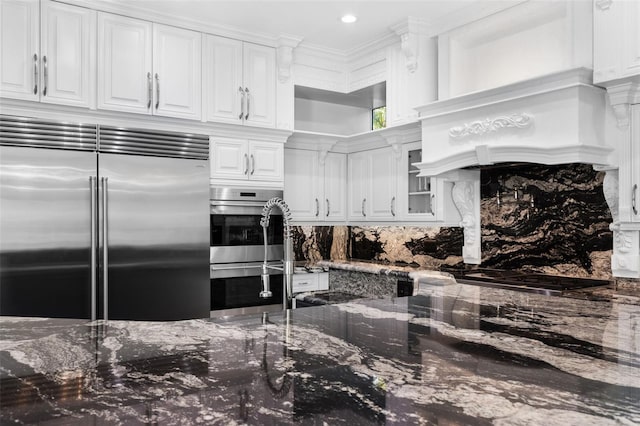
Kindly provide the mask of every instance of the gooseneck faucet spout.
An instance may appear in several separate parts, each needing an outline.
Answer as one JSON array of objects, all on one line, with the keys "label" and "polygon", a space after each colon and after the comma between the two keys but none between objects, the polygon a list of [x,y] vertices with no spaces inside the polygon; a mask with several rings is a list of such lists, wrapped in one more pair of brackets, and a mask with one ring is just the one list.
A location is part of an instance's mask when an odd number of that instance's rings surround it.
[{"label": "gooseneck faucet spout", "polygon": [[262,266],[261,283],[262,281],[262,290],[260,293],[260,298],[267,298],[273,296],[270,287],[270,282],[268,268],[280,270],[279,268],[268,265],[267,229],[269,225],[269,221],[272,210],[276,207],[282,212],[283,222],[283,248],[284,254],[282,270],[284,278],[283,283],[284,287],[283,292],[283,310],[290,308],[292,297],[293,265],[292,246],[291,229],[290,224],[291,214],[288,205],[281,199],[276,197],[267,201],[263,209],[260,223],[263,229],[264,251],[264,262]]}]

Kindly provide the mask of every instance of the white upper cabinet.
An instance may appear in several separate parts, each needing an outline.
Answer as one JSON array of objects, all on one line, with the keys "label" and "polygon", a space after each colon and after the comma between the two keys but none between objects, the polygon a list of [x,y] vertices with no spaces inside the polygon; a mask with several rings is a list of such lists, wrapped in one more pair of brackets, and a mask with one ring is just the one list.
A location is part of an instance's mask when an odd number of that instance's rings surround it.
[{"label": "white upper cabinet", "polygon": [[609,81],[640,75],[640,1],[625,1],[615,0],[613,1],[594,1],[594,83],[605,83]]},{"label": "white upper cabinet", "polygon": [[221,121],[236,124],[241,123],[245,112],[241,113],[242,103],[242,94],[245,90],[242,86],[242,41],[220,37],[205,35],[203,56],[204,70],[204,89],[206,94],[205,98],[207,106],[207,119],[211,121]]},{"label": "white upper cabinet", "polygon": [[[640,104],[636,104],[631,107],[631,142],[630,146],[631,154],[630,164],[631,176],[631,201],[631,222],[640,222]],[[622,194],[620,195],[623,197],[626,195]]]},{"label": "white upper cabinet", "polygon": [[153,24],[153,74],[155,86],[155,93],[154,114],[178,118],[201,119],[201,33],[164,25]]},{"label": "white upper cabinet", "polygon": [[391,148],[376,149],[369,152],[369,166],[367,180],[369,186],[369,198],[365,207],[369,209],[368,219],[373,220],[394,220],[397,214],[397,158],[394,154]]},{"label": "white upper cabinet", "polygon": [[206,95],[207,117],[208,121],[217,121],[235,124],[244,124],[263,127],[275,127],[276,121],[276,110],[275,49],[267,47],[211,35],[206,35],[204,51],[204,86]]},{"label": "white upper cabinet", "polygon": [[98,14],[98,108],[110,110],[197,120],[201,118],[201,33],[105,13]]},{"label": "white upper cabinet", "polygon": [[285,149],[284,157],[285,165],[284,198],[290,208],[292,215],[293,221],[315,221],[322,220],[320,205],[322,198],[322,189],[320,177],[319,156],[318,151],[293,149]]},{"label": "white upper cabinet", "polygon": [[285,172],[284,197],[291,210],[294,221],[314,222],[335,221],[345,222],[346,218],[346,155],[339,153],[322,153],[313,150],[293,149],[285,149]]},{"label": "white upper cabinet", "polygon": [[349,219],[355,221],[369,220],[377,221],[395,220],[397,213],[396,185],[397,159],[390,147],[355,153],[348,156],[349,190]]},{"label": "white upper cabinet", "polygon": [[96,13],[88,9],[45,0],[41,1],[41,20],[39,11],[40,5],[39,1],[23,1],[3,0],[0,6],[2,11],[1,46],[1,54],[2,68],[0,90],[3,97],[85,107],[92,107],[94,103],[95,73],[95,43]]},{"label": "white upper cabinet", "polygon": [[399,215],[401,219],[409,221],[413,220],[430,221],[440,219],[440,216],[436,210],[436,194],[441,183],[435,178],[429,177],[418,177],[419,169],[413,164],[422,162],[422,152],[421,141],[402,145],[402,151],[401,166],[398,172],[399,181],[398,204]]},{"label": "white upper cabinet", "polygon": [[229,138],[211,138],[210,146],[211,168],[210,178],[220,184],[241,184],[249,180],[260,183],[260,181],[272,186],[276,182],[282,184],[284,176],[283,159],[283,144],[278,142],[260,141]]},{"label": "white upper cabinet", "polygon": [[248,173],[251,180],[272,181],[283,181],[284,176],[283,157],[284,159],[283,144],[276,142],[254,141],[249,141],[248,148],[250,169]]},{"label": "white upper cabinet", "polygon": [[145,114],[150,114],[153,100],[152,83],[152,23],[122,16],[103,13],[98,13],[98,108],[103,109]]},{"label": "white upper cabinet", "polygon": [[325,221],[338,220],[342,221],[346,220],[347,214],[346,210],[347,178],[347,162],[345,154],[328,152],[324,162],[324,212]]},{"label": "white upper cabinet", "polygon": [[348,194],[348,216],[349,220],[367,220],[367,198],[369,191],[370,182],[368,181],[369,177],[369,156],[367,152],[361,152],[348,155],[348,185],[349,189]]},{"label": "white upper cabinet", "polygon": [[0,28],[1,42],[1,48],[0,57],[2,62],[1,67],[1,96],[6,97],[31,100],[39,100],[40,93],[39,76],[40,59],[39,42],[39,1],[16,1],[4,0],[0,3],[1,13],[1,24]]},{"label": "white upper cabinet", "polygon": [[246,123],[254,126],[275,127],[276,118],[275,114],[276,108],[276,97],[275,74],[276,62],[275,51],[273,48],[247,43],[243,43],[243,76],[246,100],[245,119]]}]

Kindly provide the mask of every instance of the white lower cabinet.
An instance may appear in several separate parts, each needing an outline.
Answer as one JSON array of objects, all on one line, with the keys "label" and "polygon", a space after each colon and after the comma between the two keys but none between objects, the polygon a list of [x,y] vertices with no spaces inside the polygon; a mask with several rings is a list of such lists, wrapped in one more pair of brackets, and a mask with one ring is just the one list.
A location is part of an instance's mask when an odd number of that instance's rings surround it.
[{"label": "white lower cabinet", "polygon": [[360,221],[374,221],[395,220],[397,213],[397,158],[390,147],[349,154],[348,161],[349,191],[349,220]]},{"label": "white lower cabinet", "polygon": [[271,185],[280,186],[284,179],[283,156],[283,143],[274,142],[227,138],[219,138],[211,137],[210,142],[210,175],[212,180],[221,183],[240,184],[251,180],[254,184],[263,182]]},{"label": "white lower cabinet", "polygon": [[297,273],[293,275],[293,282],[292,287],[293,293],[298,293],[312,291],[328,290],[329,286],[329,272],[320,272],[318,273]]},{"label": "white lower cabinet", "polygon": [[338,153],[322,153],[313,150],[293,149],[285,149],[285,171],[284,198],[289,206],[292,213],[293,220],[301,222],[346,221],[346,155]]}]

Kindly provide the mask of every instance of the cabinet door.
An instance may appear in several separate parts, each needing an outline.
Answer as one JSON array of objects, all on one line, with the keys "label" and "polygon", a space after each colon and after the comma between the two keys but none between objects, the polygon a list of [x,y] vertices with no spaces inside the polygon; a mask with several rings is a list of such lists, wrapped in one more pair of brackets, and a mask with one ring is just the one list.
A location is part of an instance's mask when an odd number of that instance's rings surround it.
[{"label": "cabinet door", "polygon": [[398,176],[398,194],[397,198],[399,215],[402,220],[411,220],[432,221],[437,219],[435,212],[435,196],[437,189],[442,185],[438,185],[435,178],[423,177],[418,177],[419,169],[412,164],[422,162],[422,153],[421,142],[417,142],[403,145],[402,154]]},{"label": "cabinet door", "polygon": [[148,22],[126,17],[98,12],[98,108],[102,109],[145,114],[151,114],[152,97],[152,24]]},{"label": "cabinet door", "polygon": [[155,115],[197,120],[201,119],[201,33],[165,25],[153,24],[153,76],[155,89],[153,110]]},{"label": "cabinet door", "polygon": [[595,1],[593,18],[594,34],[593,58],[594,64],[594,83],[599,83],[640,74],[640,32],[638,28],[640,24],[640,3],[636,1],[616,1],[607,3],[606,7],[600,7]]},{"label": "cabinet door", "polygon": [[395,219],[397,215],[396,182],[397,184],[396,173],[397,168],[396,165],[397,159],[391,148],[386,148],[374,150],[369,152],[370,156],[369,181],[370,187],[369,218],[391,220]]},{"label": "cabinet door", "polygon": [[206,98],[207,112],[207,119],[211,121],[220,121],[235,124],[242,124],[243,114],[241,116],[242,89],[242,42],[217,36],[206,35],[204,50],[204,90]]},{"label": "cabinet door", "polygon": [[38,0],[1,0],[0,5],[0,15],[1,19],[0,32],[0,95],[3,97],[30,100],[38,100],[40,95],[39,76],[39,4]]},{"label": "cabinet door", "polygon": [[631,220],[634,222],[640,222],[640,103],[631,107],[632,120],[631,129],[631,160],[630,164],[631,168]]},{"label": "cabinet door", "polygon": [[92,93],[95,89],[95,54],[96,12],[92,10],[49,1],[42,1],[41,51],[42,59],[41,74],[41,101],[51,103],[88,107],[94,102]]},{"label": "cabinet door", "polygon": [[239,179],[246,180],[249,172],[248,142],[246,140],[219,138],[212,138],[210,144],[210,156],[211,178],[230,179]]},{"label": "cabinet door", "polygon": [[291,149],[284,150],[284,199],[287,203],[291,211],[293,219],[299,221],[311,221],[322,220],[321,210],[320,206],[321,200],[321,192],[319,174],[319,164],[318,153],[314,151]]},{"label": "cabinet door", "polygon": [[350,220],[367,220],[367,202],[371,200],[367,200],[369,183],[368,182],[369,176],[368,172],[369,168],[369,157],[366,152],[360,153],[349,154],[348,157],[349,207],[348,214]]},{"label": "cabinet door", "polygon": [[249,161],[250,167],[249,174],[249,178],[253,180],[266,181],[277,181],[282,182],[284,178],[284,171],[283,167],[284,157],[283,143],[249,141]]},{"label": "cabinet door", "polygon": [[246,95],[245,122],[250,125],[266,127],[275,127],[276,118],[275,115],[276,108],[275,83],[275,49],[268,47],[256,45],[248,43],[244,43],[243,52],[243,78]]},{"label": "cabinet door", "polygon": [[323,208],[325,220],[345,220],[347,216],[346,211],[346,190],[347,186],[346,171],[346,155],[337,153],[328,153],[324,165],[324,200],[324,204]]}]

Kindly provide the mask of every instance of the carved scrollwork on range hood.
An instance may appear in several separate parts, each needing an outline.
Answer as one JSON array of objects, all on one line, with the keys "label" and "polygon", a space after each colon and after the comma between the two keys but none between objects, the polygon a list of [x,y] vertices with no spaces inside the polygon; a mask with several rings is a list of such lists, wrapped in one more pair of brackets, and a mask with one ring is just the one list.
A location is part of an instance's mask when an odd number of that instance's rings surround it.
[{"label": "carved scrollwork on range hood", "polygon": [[606,108],[606,91],[592,84],[592,70],[579,68],[438,101],[417,108],[422,126],[423,146],[423,161],[417,165],[421,176],[436,176],[456,169],[502,163],[528,163],[551,164],[582,163],[597,165],[611,165],[614,145],[608,134],[609,130]]},{"label": "carved scrollwork on range hood", "polygon": [[525,113],[520,114],[512,114],[508,116],[500,116],[493,118],[487,118],[483,120],[479,120],[464,124],[460,126],[451,127],[449,130],[449,136],[454,139],[461,139],[473,135],[480,136],[490,132],[496,132],[503,129],[512,128],[524,129],[532,125],[533,121],[533,117]]}]

